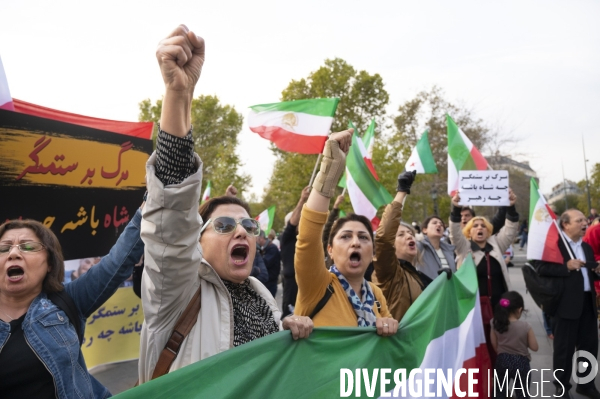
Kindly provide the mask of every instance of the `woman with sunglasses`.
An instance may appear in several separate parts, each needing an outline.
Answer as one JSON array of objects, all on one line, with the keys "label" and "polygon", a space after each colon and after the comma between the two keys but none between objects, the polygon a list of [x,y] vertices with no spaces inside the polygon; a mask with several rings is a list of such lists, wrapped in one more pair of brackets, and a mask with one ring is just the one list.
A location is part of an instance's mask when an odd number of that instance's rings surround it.
[{"label": "woman with sunglasses", "polygon": [[296,246],[295,265],[298,290],[295,313],[299,315],[311,315],[315,326],[375,327],[379,335],[388,336],[396,333],[399,323],[392,318],[381,290],[364,279],[365,272],[373,257],[373,234],[370,222],[366,217],[352,214],[337,220],[331,229],[327,249],[333,264],[329,271],[324,267],[324,253],[321,238],[328,215],[329,204],[341,175],[345,168],[346,155],[351,144],[353,129],[332,134],[325,144],[320,172],[314,180],[309,198],[302,210]]},{"label": "woman with sunglasses", "polygon": [[64,262],[60,243],[52,231],[41,223],[31,220],[12,220],[0,225],[0,398],[107,398],[111,393],[89,374],[81,351],[79,334],[83,335],[86,319],[114,294],[120,284],[130,276],[134,265],[140,258],[143,252],[143,243],[140,237],[141,212],[137,211],[111,251],[87,272],[75,280],[64,284]]},{"label": "woman with sunglasses", "polygon": [[157,55],[166,89],[162,107],[161,120],[156,150],[147,162],[147,178],[148,198],[143,212],[142,237],[147,246],[145,253],[145,267],[142,278],[142,299],[145,320],[141,334],[139,369],[139,382],[143,383],[153,378],[155,366],[180,316],[200,288],[200,307],[193,326],[181,346],[178,354],[167,370],[172,371],[221,352],[284,329],[290,329],[294,339],[307,337],[312,330],[312,322],[308,317],[290,316],[281,321],[281,313],[273,297],[264,285],[250,275],[256,251],[256,241],[260,229],[257,221],[249,217],[250,211],[247,204],[236,197],[226,196],[211,199],[198,207],[202,186],[202,163],[198,155],[194,153],[194,143],[191,131],[191,104],[194,88],[199,78],[204,59],[204,40],[181,25],[159,44]]}]

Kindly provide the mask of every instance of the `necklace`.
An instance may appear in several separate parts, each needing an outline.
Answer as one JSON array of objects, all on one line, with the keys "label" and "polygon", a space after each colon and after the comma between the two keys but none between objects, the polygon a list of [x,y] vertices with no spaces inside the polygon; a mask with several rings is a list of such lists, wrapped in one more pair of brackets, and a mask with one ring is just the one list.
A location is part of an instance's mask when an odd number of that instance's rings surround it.
[{"label": "necklace", "polygon": [[16,320],[13,318],[5,312],[3,310],[2,313],[8,317],[11,321],[12,321]]}]

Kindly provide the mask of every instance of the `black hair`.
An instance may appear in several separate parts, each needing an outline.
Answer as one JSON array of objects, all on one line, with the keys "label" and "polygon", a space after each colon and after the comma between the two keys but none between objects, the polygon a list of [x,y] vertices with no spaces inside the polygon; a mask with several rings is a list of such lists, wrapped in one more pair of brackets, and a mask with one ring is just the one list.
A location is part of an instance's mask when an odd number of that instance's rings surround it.
[{"label": "black hair", "polygon": [[198,211],[203,220],[203,224],[209,219],[218,206],[223,205],[237,205],[243,208],[249,215],[251,214],[250,209],[248,203],[236,197],[225,196],[218,197],[212,198],[200,205]]},{"label": "black hair", "polygon": [[467,212],[468,210],[471,214],[471,217],[475,217],[476,216],[476,212],[475,211],[472,207],[468,206],[465,206],[461,208],[461,213],[466,210]]},{"label": "black hair", "polygon": [[524,308],[524,301],[522,296],[518,292],[512,291],[508,291],[502,295],[500,301],[495,307],[493,325],[494,329],[500,333],[506,332],[510,323],[509,316],[514,313],[520,308]]},{"label": "black hair", "polygon": [[355,221],[363,224],[367,230],[373,242],[373,231],[372,226],[369,220],[364,216],[351,213],[345,217],[337,219],[334,223],[331,229],[328,241],[328,245],[332,247],[333,240],[335,236],[347,222]]},{"label": "black hair", "polygon": [[441,217],[436,215],[432,215],[432,216],[427,217],[424,221],[421,226],[421,229],[424,230],[428,228],[428,224],[434,219],[437,219],[441,221],[443,227],[445,228],[445,224]]}]

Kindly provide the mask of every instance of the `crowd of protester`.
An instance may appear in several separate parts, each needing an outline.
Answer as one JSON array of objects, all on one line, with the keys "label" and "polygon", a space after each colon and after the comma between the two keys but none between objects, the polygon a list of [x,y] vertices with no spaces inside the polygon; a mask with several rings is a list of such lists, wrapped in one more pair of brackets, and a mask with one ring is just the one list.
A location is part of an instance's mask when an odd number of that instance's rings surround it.
[{"label": "crowd of protester", "polygon": [[[326,142],[319,171],[312,185],[302,190],[297,207],[287,215],[282,235],[261,231],[246,202],[236,196],[237,190],[229,186],[226,195],[208,200],[199,206],[204,161],[195,153],[189,109],[204,61],[204,41],[182,25],[161,42],[156,53],[165,86],[157,145],[146,166],[147,192],[144,201],[108,255],[94,262],[83,262],[71,281],[64,283],[64,263],[58,238],[42,224],[32,221],[10,221],[0,226],[0,391],[3,397],[69,398],[109,396],[109,392],[87,372],[78,337],[87,317],[100,307],[133,272],[133,287],[143,301],[144,322],[140,337],[139,384],[229,349],[286,329],[294,339],[306,339],[316,326],[372,327],[380,337],[393,335],[410,306],[436,278],[451,278],[471,253],[476,267],[482,316],[490,357],[497,370],[528,371],[530,352],[539,348],[530,325],[520,319],[524,309],[523,298],[511,289],[506,253],[520,234],[521,248],[527,244],[528,225],[519,223],[515,193],[509,191],[510,206],[500,208],[491,222],[459,204],[460,196],[453,196],[449,226],[437,215],[428,216],[421,225],[402,222],[403,209],[410,206],[410,188],[419,182],[415,172],[399,172],[395,197],[383,212],[382,219],[375,233],[367,217],[351,214],[339,218],[340,195],[329,210],[352,139],[352,129],[332,134]],[[568,397],[571,356],[577,346],[597,356],[596,295],[594,288],[600,257],[600,224],[587,229],[588,220],[580,211],[568,210],[559,219],[569,243],[557,242],[565,257],[565,264],[539,263],[539,272],[565,281],[564,299],[550,321],[555,343],[553,367],[565,369],[558,377],[565,389],[556,395]],[[592,383],[578,386],[576,391],[594,399],[600,396]],[[283,288],[282,310],[274,298],[281,280]],[[65,300],[76,308],[76,316],[62,307]],[[566,244],[574,250],[575,258],[569,256]],[[185,320],[189,328],[179,330]]]}]

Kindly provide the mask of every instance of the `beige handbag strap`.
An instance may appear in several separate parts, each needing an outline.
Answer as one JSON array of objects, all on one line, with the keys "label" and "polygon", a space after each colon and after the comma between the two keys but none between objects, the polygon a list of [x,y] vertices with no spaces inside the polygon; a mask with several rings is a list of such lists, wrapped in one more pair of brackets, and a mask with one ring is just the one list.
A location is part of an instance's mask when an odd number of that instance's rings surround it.
[{"label": "beige handbag strap", "polygon": [[168,373],[171,366],[178,354],[182,343],[193,327],[196,324],[199,312],[201,308],[201,300],[200,296],[201,292],[201,286],[199,286],[195,294],[182,314],[179,318],[164,348],[161,353],[157,362],[151,379],[157,378]]}]

